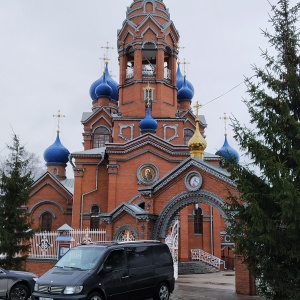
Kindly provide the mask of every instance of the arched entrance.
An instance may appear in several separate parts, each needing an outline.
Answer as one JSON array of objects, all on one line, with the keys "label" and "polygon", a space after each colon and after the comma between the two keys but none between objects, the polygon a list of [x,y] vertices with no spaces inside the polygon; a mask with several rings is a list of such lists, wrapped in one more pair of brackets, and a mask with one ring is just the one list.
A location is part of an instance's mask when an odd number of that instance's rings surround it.
[{"label": "arched entrance", "polygon": [[[226,227],[226,222],[227,216],[225,210],[225,201],[214,193],[204,190],[182,192],[169,201],[162,210],[154,226],[153,234],[152,238],[167,241],[172,233],[173,224],[176,219],[180,220],[180,234],[177,234],[178,239],[177,244],[177,248],[179,268],[179,274],[189,274],[191,270],[196,273],[200,273],[209,271],[209,265],[217,269],[222,269],[225,267],[224,262],[221,258],[221,251],[222,241],[221,234]],[[197,213],[202,212],[206,212],[202,215]]]},{"label": "arched entrance", "polygon": [[176,196],[168,202],[161,212],[155,224],[153,234],[153,239],[164,239],[167,235],[168,230],[171,225],[172,220],[173,220],[178,212],[185,207],[191,204],[204,203],[209,205],[213,207],[218,210],[223,219],[228,219],[225,210],[225,203],[223,199],[211,192],[203,190],[198,190],[200,191],[184,192]]}]

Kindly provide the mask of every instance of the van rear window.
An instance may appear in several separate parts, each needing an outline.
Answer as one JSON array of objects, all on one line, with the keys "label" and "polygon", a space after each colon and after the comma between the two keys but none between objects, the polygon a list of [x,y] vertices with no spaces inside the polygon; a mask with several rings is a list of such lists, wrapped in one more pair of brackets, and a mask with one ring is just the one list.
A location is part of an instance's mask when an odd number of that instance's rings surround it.
[{"label": "van rear window", "polygon": [[152,252],[153,250],[153,254],[155,265],[169,265],[173,263],[173,260],[169,250],[167,247],[153,247]]},{"label": "van rear window", "polygon": [[153,264],[153,259],[152,254],[151,247],[143,246],[141,247],[133,247],[127,248],[127,254],[128,264],[129,268],[134,268],[139,267],[148,266]]}]

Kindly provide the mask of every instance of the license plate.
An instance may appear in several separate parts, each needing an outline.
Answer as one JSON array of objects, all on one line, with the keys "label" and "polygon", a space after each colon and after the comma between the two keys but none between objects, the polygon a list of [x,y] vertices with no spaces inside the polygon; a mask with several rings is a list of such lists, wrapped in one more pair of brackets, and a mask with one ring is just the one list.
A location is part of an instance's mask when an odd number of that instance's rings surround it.
[{"label": "license plate", "polygon": [[53,300],[53,298],[51,298],[39,297],[39,300]]}]

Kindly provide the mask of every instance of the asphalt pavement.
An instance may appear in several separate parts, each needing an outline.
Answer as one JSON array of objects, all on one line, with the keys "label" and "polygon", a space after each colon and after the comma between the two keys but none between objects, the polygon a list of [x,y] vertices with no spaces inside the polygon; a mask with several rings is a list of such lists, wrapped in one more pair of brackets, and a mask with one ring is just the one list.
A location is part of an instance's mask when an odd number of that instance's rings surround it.
[{"label": "asphalt pavement", "polygon": [[204,299],[215,300],[258,300],[265,299],[264,297],[239,295],[235,292],[235,271],[219,271],[221,272],[206,274],[180,275],[175,284],[175,289],[170,298],[170,300],[200,300]]}]

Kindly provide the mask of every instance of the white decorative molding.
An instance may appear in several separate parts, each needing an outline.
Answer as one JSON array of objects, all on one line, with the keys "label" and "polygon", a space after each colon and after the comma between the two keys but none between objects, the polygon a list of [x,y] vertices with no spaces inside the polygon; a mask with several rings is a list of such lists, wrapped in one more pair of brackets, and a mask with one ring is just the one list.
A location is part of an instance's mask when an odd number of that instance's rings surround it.
[{"label": "white decorative molding", "polygon": [[[172,141],[173,139],[178,137],[178,124],[174,125],[169,125],[165,124],[163,125],[164,129],[164,140],[168,142]],[[167,138],[167,129],[173,129],[174,131],[174,135],[169,138]]]},{"label": "white decorative molding", "polygon": [[[124,125],[123,124],[119,124],[119,135],[117,135],[126,141],[129,141],[133,139],[133,134],[134,124]],[[126,128],[130,128],[130,139],[129,139],[122,134],[124,128],[125,130]]]}]

